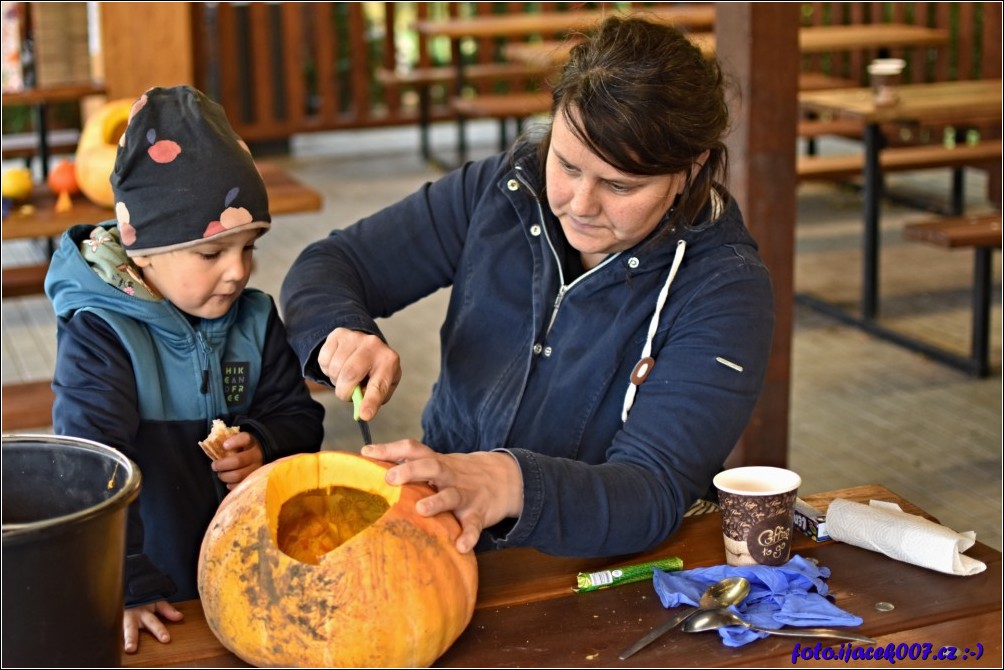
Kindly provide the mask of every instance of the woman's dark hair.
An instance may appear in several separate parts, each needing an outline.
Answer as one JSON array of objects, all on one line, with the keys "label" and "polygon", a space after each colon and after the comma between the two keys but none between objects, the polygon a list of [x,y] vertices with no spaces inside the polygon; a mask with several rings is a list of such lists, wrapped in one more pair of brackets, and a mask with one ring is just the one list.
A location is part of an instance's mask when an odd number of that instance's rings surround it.
[{"label": "woman's dark hair", "polygon": [[[673,211],[671,224],[692,225],[707,201],[714,182],[724,182],[727,172],[727,150],[723,142],[729,122],[722,72],[716,60],[707,57],[678,29],[636,17],[610,17],[603,22],[596,34],[574,48],[553,93],[552,116],[562,114],[573,133],[599,157],[622,172],[639,175],[658,175],[685,172],[688,179]],[[706,150],[710,153],[698,172],[691,178],[691,168]],[[546,153],[551,136],[548,131],[540,148]]]}]

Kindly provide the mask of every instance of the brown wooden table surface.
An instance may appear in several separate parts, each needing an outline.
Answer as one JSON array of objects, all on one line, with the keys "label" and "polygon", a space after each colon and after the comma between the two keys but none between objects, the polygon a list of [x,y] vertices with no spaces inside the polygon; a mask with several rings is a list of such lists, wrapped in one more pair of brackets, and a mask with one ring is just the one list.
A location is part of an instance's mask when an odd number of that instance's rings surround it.
[{"label": "brown wooden table surface", "polygon": [[[802,55],[881,48],[895,48],[941,46],[948,44],[950,35],[944,30],[904,24],[884,23],[844,25],[810,26],[799,28],[799,49]],[[503,53],[506,59],[542,67],[563,65],[568,59],[571,48],[579,41],[573,38],[563,41],[519,42],[503,45]],[[707,57],[714,56],[716,51],[715,34],[698,32],[689,35]]]},{"label": "brown wooden table surface", "polygon": [[[68,228],[77,224],[94,224],[114,219],[114,210],[94,204],[83,195],[73,197],[73,208],[65,212],[55,212],[56,196],[45,185],[36,184],[29,202],[30,210],[16,204],[10,214],[2,223],[2,240],[59,236]],[[276,164],[266,161],[257,161],[269,196],[269,206],[271,215],[316,211],[321,210],[322,198],[317,191],[303,184]]]},{"label": "brown wooden table surface", "polygon": [[[483,14],[464,18],[416,21],[414,25],[415,30],[426,37],[439,36],[455,39],[467,37],[483,38],[506,37],[522,37],[526,35],[584,31],[594,28],[605,18],[615,12],[599,10],[581,10],[565,12],[516,13],[490,15]],[[691,5],[672,5],[648,7],[627,13],[649,17],[654,20],[690,28],[708,28],[713,25],[715,14],[714,3],[696,3]]]},{"label": "brown wooden table surface", "polygon": [[[648,581],[578,595],[571,591],[577,573],[670,556],[682,557],[686,569],[724,563],[719,514],[687,518],[680,530],[657,550],[619,559],[577,559],[552,557],[526,548],[484,553],[478,556],[480,585],[475,613],[466,630],[435,665],[446,667],[605,667],[610,666],[791,667],[794,643],[814,647],[816,640],[770,637],[736,649],[725,647],[717,634],[686,634],[676,629],[623,663],[617,654],[668,616]],[[1001,553],[979,543],[966,553],[987,563],[987,571],[968,577],[950,576],[894,560],[874,552],[835,542],[816,543],[798,534],[792,551],[832,569],[828,584],[838,606],[865,619],[855,631],[874,637],[880,645],[931,645],[935,653],[943,647],[956,647],[956,661],[897,660],[895,667],[952,664],[968,667],[1000,667],[1002,656],[1001,627]],[[198,600],[180,603],[186,621],[170,625],[173,642],[162,646],[144,632],[138,653],[123,656],[123,664],[132,667],[239,667],[246,665],[222,646],[207,626]],[[838,497],[865,502],[873,498],[898,502],[910,513],[922,512],[880,485],[869,485],[804,497],[819,508]],[[853,661],[852,666],[894,667],[887,661]],[[838,661],[799,661],[798,665],[832,666]],[[883,612],[874,609],[877,602],[893,603],[895,610]],[[839,651],[840,641],[825,641]],[[982,646],[982,655],[975,659],[977,644]]]}]

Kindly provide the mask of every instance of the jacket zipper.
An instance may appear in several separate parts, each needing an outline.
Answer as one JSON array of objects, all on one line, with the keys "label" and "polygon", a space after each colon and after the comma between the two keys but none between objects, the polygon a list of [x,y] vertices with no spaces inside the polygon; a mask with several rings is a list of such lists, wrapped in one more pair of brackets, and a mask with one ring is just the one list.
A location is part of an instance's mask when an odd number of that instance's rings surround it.
[{"label": "jacket zipper", "polygon": [[516,166],[515,171],[518,179],[521,183],[533,196],[537,207],[539,220],[544,237],[555,260],[558,271],[560,286],[552,307],[552,312],[543,336],[545,341],[551,331],[564,298],[571,289],[599,270],[619,256],[621,252],[611,254],[595,267],[585,272],[569,284],[565,284],[562,263],[550,238],[541,202],[535,191],[525,180],[520,166]]},{"label": "jacket zipper", "polygon": [[205,395],[208,391],[208,387],[210,370],[210,354],[211,350],[203,337],[202,332],[197,330],[196,333],[197,339],[203,354],[203,365],[200,392]]},{"label": "jacket zipper", "polygon": [[595,267],[585,272],[566,286],[561,262],[556,250],[550,238],[540,202],[537,200],[538,211],[544,236],[555,260],[558,270],[560,286],[553,305],[552,312],[543,338],[546,340],[554,324],[560,307],[566,295],[573,287],[582,282],[618,257],[621,252],[611,254]]}]

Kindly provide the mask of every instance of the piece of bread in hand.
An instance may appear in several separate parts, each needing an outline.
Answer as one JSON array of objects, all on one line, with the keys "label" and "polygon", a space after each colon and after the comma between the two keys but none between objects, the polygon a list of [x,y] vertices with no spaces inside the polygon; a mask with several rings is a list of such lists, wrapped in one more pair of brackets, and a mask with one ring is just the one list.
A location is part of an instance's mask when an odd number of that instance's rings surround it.
[{"label": "piece of bread in hand", "polygon": [[226,451],[223,446],[223,443],[227,438],[240,432],[240,427],[228,427],[222,420],[214,419],[212,423],[212,428],[210,433],[204,440],[199,442],[199,445],[207,455],[214,461],[226,456]]}]

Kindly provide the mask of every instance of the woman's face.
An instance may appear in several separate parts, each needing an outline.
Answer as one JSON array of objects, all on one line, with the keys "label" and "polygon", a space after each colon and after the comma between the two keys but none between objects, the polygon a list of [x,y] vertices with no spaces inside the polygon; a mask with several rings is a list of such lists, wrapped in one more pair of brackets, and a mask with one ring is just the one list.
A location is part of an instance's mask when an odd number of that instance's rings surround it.
[{"label": "woman's face", "polygon": [[213,319],[224,315],[238,298],[248,282],[252,269],[254,244],[261,233],[260,229],[236,233],[187,248],[155,255],[133,258],[143,273],[144,280],[182,311],[197,317]]},{"label": "woman's face", "polygon": [[570,245],[581,253],[585,269],[593,268],[609,254],[630,248],[645,238],[656,228],[684,185],[685,173],[649,176],[623,173],[602,160],[575,136],[560,110],[554,118],[546,166],[546,189],[551,210],[558,219]]}]

